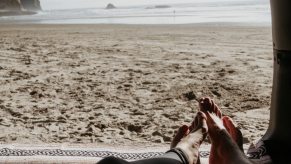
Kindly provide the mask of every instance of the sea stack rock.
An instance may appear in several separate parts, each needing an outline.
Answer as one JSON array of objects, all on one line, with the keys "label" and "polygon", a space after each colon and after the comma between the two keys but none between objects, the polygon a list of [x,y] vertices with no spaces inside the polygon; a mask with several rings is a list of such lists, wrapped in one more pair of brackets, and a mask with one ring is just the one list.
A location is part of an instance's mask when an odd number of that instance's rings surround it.
[{"label": "sea stack rock", "polygon": [[22,10],[22,6],[20,0],[0,0],[0,10],[11,11],[20,11]]},{"label": "sea stack rock", "polygon": [[116,8],[113,4],[109,3],[106,8],[107,9],[115,9]]},{"label": "sea stack rock", "polygon": [[41,8],[40,1],[38,0],[20,0],[22,6],[24,10],[33,11],[37,11],[41,10]]},{"label": "sea stack rock", "polygon": [[0,0],[0,17],[3,16],[8,16],[25,15],[30,15],[35,14],[38,12],[35,12],[41,10],[40,1],[38,0]]}]

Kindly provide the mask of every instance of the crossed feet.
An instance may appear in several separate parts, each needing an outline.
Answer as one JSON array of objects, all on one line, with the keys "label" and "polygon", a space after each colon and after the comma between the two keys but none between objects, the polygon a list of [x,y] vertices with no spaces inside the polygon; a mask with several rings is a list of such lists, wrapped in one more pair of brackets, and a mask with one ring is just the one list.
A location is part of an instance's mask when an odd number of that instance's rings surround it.
[{"label": "crossed feet", "polygon": [[209,164],[251,164],[252,162],[247,158],[243,152],[243,142],[242,133],[234,123],[230,117],[226,116],[222,116],[221,111],[211,98],[202,98],[199,102],[200,110],[193,121],[190,126],[184,125],[179,128],[178,131],[171,144],[171,148],[180,148],[188,156],[189,164],[200,164],[199,153],[199,148],[201,144],[204,140],[208,134],[211,140],[212,145],[211,146],[209,161]]}]

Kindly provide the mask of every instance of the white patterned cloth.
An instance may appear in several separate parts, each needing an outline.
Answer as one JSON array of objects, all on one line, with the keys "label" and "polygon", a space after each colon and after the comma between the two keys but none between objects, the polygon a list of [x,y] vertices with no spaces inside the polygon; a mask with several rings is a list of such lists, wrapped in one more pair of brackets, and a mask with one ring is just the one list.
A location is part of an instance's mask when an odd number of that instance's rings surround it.
[{"label": "white patterned cloth", "polygon": [[[167,150],[167,148],[163,148],[159,149],[155,148],[121,148],[123,147],[116,148],[108,147],[96,148],[76,147],[56,146],[52,147],[48,146],[32,146],[28,145],[24,146],[16,145],[0,145],[0,163],[17,163],[25,161],[29,163],[95,163],[102,159],[106,157],[112,156],[120,158],[128,161],[137,160],[156,157],[164,154]],[[200,151],[200,156],[202,161],[208,160],[209,154],[209,147],[203,147]]]},{"label": "white patterned cloth", "polygon": [[247,152],[247,154],[249,158],[250,159],[255,162],[261,164],[272,164],[272,162],[271,158],[267,153],[267,151],[266,146],[265,146],[263,141],[261,140],[260,140],[256,143],[258,144],[251,144]]}]

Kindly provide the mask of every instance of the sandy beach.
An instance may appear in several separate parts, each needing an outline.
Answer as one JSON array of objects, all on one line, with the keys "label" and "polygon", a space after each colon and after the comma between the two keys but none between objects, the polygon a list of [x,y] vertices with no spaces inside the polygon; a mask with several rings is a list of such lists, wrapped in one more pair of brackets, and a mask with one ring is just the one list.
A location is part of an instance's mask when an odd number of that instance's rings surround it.
[{"label": "sandy beach", "polygon": [[169,145],[171,139],[178,127],[184,123],[190,123],[198,109],[197,99],[203,96],[210,96],[218,103],[224,114],[232,117],[238,124],[244,134],[244,143],[248,144],[260,138],[265,132],[268,126],[272,79],[272,48],[271,27],[247,26],[226,26],[214,25],[1,25],[0,30],[0,110],[0,142],[4,144],[16,143],[21,144],[56,144],[60,143],[75,144],[85,144],[152,145]]}]

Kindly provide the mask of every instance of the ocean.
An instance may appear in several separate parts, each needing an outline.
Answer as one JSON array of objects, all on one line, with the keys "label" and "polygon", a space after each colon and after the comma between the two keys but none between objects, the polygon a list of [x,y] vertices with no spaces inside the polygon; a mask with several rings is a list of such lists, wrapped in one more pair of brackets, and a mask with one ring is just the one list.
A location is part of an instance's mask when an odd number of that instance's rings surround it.
[{"label": "ocean", "polygon": [[96,8],[69,9],[57,10],[44,10],[35,15],[0,17],[0,23],[23,23],[46,24],[182,24],[205,23],[231,23],[265,25],[271,25],[271,18],[269,1],[263,0],[237,0],[235,1],[222,1],[218,2],[214,1],[196,1],[189,3],[178,3],[166,5],[146,5],[126,7],[122,7],[114,9]]}]

